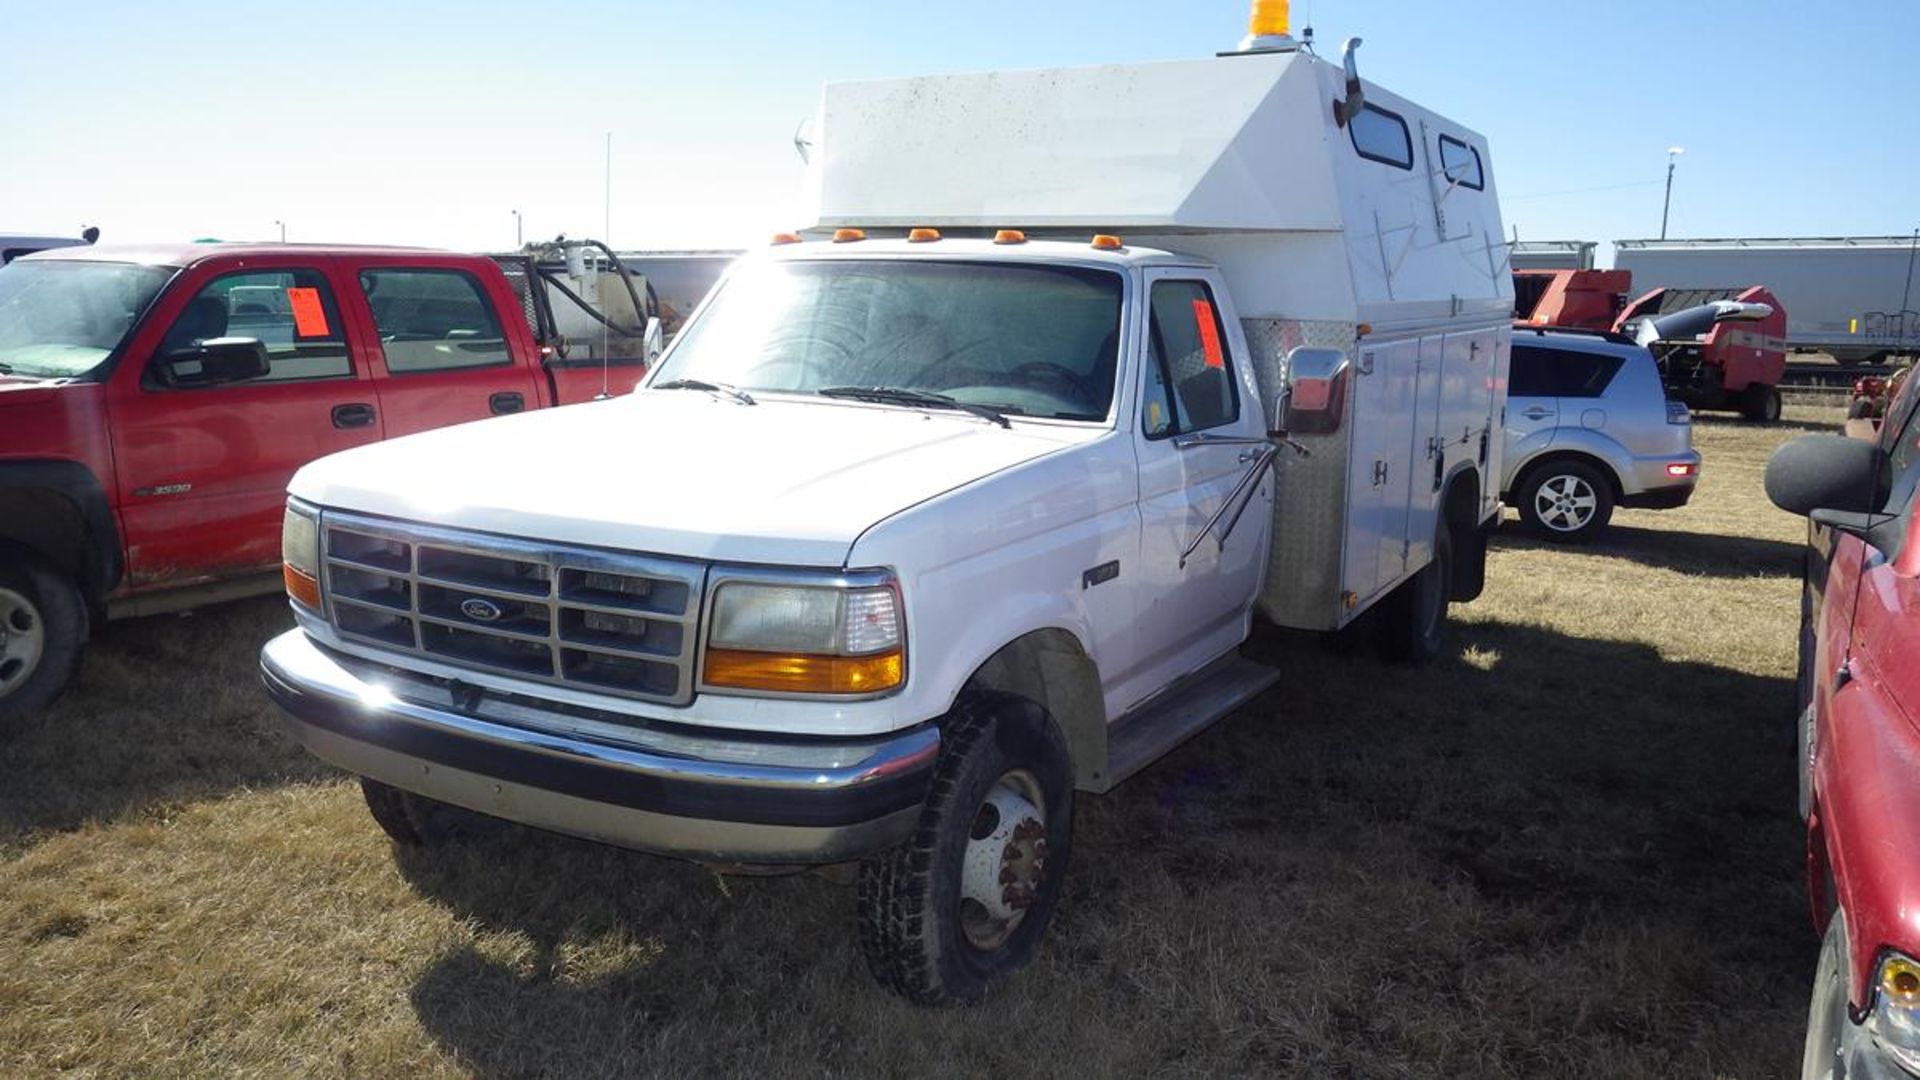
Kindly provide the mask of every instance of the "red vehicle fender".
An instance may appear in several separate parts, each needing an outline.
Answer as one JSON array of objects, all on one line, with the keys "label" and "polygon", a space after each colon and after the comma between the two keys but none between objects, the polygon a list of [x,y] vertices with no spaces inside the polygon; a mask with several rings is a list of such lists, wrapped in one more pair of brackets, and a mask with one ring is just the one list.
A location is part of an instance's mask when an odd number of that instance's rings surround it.
[{"label": "red vehicle fender", "polygon": [[[1827,697],[1817,728],[1814,773],[1815,804],[1808,822],[1808,870],[1816,925],[1824,929],[1835,902],[1847,915],[1851,950],[1851,1000],[1858,1006],[1869,1000],[1869,985],[1880,949],[1891,945],[1910,952],[1920,949],[1920,861],[1911,857],[1920,847],[1920,757],[1920,734],[1891,704],[1880,688],[1855,678]],[[1832,895],[1817,883],[1832,881]]]}]

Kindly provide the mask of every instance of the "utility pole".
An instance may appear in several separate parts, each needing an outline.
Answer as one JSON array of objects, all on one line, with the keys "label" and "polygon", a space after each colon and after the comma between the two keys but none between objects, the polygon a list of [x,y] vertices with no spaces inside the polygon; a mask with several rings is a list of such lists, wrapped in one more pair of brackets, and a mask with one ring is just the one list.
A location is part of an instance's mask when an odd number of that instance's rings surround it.
[{"label": "utility pole", "polygon": [[279,228],[279,241],[284,244],[286,241],[286,226],[284,221],[277,220],[273,223]]},{"label": "utility pole", "polygon": [[1684,147],[1672,146],[1667,151],[1669,159],[1666,180],[1665,197],[1663,204],[1662,222],[1660,232],[1660,239],[1665,240],[1667,236],[1672,187],[1677,156],[1685,153]]},{"label": "utility pole", "polygon": [[520,210],[515,209],[511,211],[515,221],[516,243],[516,251],[523,246],[522,217]]}]

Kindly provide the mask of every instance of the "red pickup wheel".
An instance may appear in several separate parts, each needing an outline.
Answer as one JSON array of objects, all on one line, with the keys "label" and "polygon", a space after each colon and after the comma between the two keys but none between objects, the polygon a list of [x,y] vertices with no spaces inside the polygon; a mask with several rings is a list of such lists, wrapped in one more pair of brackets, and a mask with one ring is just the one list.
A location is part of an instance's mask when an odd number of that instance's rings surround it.
[{"label": "red pickup wheel", "polygon": [[76,672],[88,631],[88,613],[75,583],[38,557],[16,548],[0,548],[0,725],[42,709],[59,695]]},{"label": "red pickup wheel", "polygon": [[1073,788],[1069,757],[1063,737],[1044,708],[1028,700],[1003,694],[971,694],[958,704],[944,729],[942,757],[914,834],[901,846],[864,861],[859,876],[859,937],[870,971],[881,984],[916,1003],[934,1005],[976,1001],[1028,963],[1036,953],[1059,895],[1070,844]]}]

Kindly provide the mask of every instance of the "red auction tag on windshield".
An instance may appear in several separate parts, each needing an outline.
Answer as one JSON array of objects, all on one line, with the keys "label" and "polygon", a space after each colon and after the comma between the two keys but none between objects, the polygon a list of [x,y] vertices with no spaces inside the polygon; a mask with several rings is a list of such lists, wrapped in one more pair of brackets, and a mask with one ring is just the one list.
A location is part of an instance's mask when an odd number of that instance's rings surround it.
[{"label": "red auction tag on windshield", "polygon": [[328,337],[330,332],[325,312],[317,288],[307,287],[290,287],[286,291],[294,320],[296,335],[300,337]]},{"label": "red auction tag on windshield", "polygon": [[1209,368],[1224,368],[1224,356],[1212,305],[1206,299],[1197,299],[1192,302],[1198,332],[1204,353],[1204,362]]}]

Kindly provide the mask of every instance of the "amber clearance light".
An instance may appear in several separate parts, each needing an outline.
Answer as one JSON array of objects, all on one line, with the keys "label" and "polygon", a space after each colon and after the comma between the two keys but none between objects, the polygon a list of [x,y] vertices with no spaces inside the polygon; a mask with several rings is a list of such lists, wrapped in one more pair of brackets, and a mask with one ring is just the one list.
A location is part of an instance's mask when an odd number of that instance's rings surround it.
[{"label": "amber clearance light", "polygon": [[775,692],[852,694],[874,693],[899,686],[904,678],[904,657],[900,649],[867,656],[844,656],[771,653],[732,649],[710,648],[706,656],[705,681],[709,686]]},{"label": "amber clearance light", "polygon": [[283,576],[285,588],[289,596],[309,608],[316,609],[320,608],[320,590],[316,579],[296,569],[292,566],[283,564]]}]

